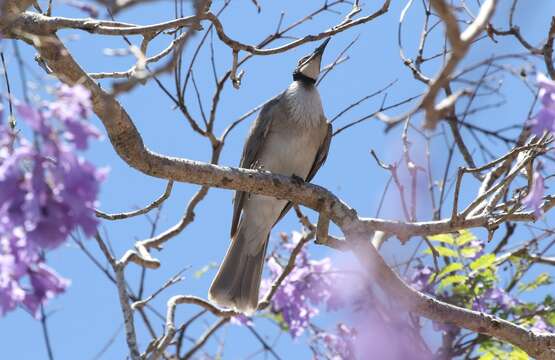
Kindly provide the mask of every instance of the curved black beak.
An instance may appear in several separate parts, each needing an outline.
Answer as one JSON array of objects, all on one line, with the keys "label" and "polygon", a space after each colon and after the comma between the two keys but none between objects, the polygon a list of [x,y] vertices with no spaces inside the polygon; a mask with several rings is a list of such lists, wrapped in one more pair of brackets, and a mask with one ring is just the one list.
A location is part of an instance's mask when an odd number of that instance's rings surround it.
[{"label": "curved black beak", "polygon": [[314,56],[322,55],[327,45],[331,38],[327,38],[323,43],[314,50],[313,55]]}]

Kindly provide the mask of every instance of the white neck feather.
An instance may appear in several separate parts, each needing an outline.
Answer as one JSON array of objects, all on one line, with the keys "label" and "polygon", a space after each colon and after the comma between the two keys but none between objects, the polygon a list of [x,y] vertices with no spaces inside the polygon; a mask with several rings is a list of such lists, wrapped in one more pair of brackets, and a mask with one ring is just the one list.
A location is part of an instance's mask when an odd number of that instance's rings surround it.
[{"label": "white neck feather", "polygon": [[298,81],[293,81],[284,94],[286,98],[288,106],[290,112],[291,120],[301,123],[306,126],[316,126],[323,120],[323,109],[319,93],[315,86],[307,86]]}]

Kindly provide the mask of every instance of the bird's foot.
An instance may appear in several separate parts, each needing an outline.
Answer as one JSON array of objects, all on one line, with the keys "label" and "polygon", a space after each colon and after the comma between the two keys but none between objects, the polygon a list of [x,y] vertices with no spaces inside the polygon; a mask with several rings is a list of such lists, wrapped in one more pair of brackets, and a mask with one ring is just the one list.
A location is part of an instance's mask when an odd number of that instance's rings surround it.
[{"label": "bird's foot", "polygon": [[296,185],[300,185],[304,184],[305,180],[301,177],[295,174],[294,174],[291,176],[293,181]]}]

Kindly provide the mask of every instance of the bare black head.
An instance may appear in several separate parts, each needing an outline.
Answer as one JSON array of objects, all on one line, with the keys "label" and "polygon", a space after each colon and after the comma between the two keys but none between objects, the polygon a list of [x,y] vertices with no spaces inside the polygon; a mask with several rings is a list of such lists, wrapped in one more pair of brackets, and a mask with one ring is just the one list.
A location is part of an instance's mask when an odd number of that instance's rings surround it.
[{"label": "bare black head", "polygon": [[321,66],[321,62],[324,51],[330,39],[331,38],[327,38],[321,45],[315,49],[313,53],[304,57],[300,59],[293,73],[293,79],[297,81],[301,81],[310,84],[314,84],[316,81],[320,72]]}]

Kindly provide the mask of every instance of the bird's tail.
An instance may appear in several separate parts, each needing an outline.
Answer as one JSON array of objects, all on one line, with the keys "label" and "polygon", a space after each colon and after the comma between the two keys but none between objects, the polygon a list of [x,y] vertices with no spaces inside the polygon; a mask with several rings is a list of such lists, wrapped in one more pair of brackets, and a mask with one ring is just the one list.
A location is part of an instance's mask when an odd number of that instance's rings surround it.
[{"label": "bird's tail", "polygon": [[[225,257],[211,285],[209,292],[209,299],[221,306],[231,308],[243,313],[251,314],[256,310],[258,303],[260,283],[266,250],[268,242],[269,233],[257,234],[248,233],[245,226],[240,226],[232,240]],[[252,244],[262,244],[263,241],[263,246],[255,247],[259,249],[253,252],[252,248]],[[258,237],[258,239],[250,239],[254,236]]]}]

